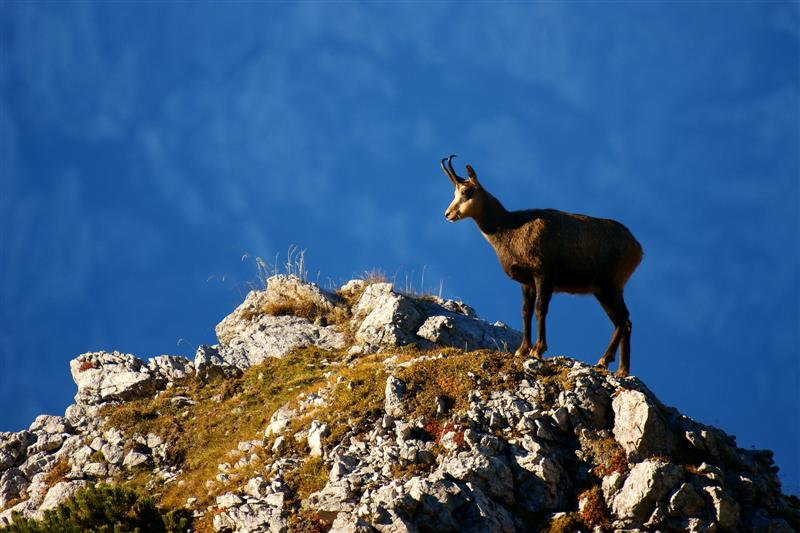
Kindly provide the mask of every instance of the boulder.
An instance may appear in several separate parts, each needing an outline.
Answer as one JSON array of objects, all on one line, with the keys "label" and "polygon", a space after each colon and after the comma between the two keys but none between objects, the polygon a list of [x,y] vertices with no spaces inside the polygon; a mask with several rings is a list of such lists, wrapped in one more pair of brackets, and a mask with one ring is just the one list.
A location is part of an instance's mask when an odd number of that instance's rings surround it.
[{"label": "boulder", "polygon": [[699,517],[705,507],[705,502],[703,498],[697,491],[691,483],[683,483],[673,495],[669,499],[668,511],[669,515],[688,518],[695,517]]},{"label": "boulder", "polygon": [[5,508],[8,502],[16,498],[26,489],[29,484],[28,478],[24,475],[22,471],[14,467],[12,467],[4,470],[0,476],[0,509]]},{"label": "boulder", "polygon": [[534,443],[528,439],[527,449],[513,446],[510,451],[512,471],[518,504],[532,513],[539,513],[545,511],[555,511],[562,507],[569,484],[567,476],[557,459],[557,454],[548,448]]},{"label": "boulder", "polygon": [[241,354],[238,355],[224,351],[220,345],[201,345],[196,352],[193,366],[196,372],[197,377],[202,381],[207,381],[214,378],[225,377],[236,377],[241,375],[243,370],[249,367],[249,359]]},{"label": "boulder", "polygon": [[319,457],[323,455],[323,444],[322,439],[330,433],[328,425],[314,420],[311,425],[308,431],[307,440],[310,450],[310,455]]},{"label": "boulder", "polygon": [[728,530],[733,529],[737,526],[740,516],[740,508],[737,502],[724,490],[720,487],[716,486],[709,486],[702,489],[710,500],[713,508],[715,521],[724,529]]},{"label": "boulder", "polygon": [[384,408],[387,415],[394,417],[399,417],[403,416],[404,412],[402,408],[402,399],[406,391],[406,384],[401,380],[391,375],[387,378],[385,387]]},{"label": "boulder", "polygon": [[28,446],[35,442],[36,436],[29,431],[24,430],[19,432],[0,432],[0,471],[22,463],[27,455]]},{"label": "boulder", "polygon": [[243,370],[250,366],[260,363],[267,357],[282,357],[294,349],[305,346],[316,346],[322,349],[331,350],[344,348],[346,340],[345,335],[332,326],[319,326],[304,318],[291,315],[276,316],[265,314],[262,310],[270,300],[269,293],[264,291],[251,291],[241,305],[216,326],[216,333],[221,345],[217,355],[226,364]]},{"label": "boulder", "polygon": [[292,314],[301,306],[313,309],[322,315],[333,311],[338,303],[338,297],[314,284],[303,281],[295,276],[276,275],[268,279],[266,291],[250,291],[242,304],[216,326],[216,333],[221,345],[218,352],[227,364],[243,369],[261,362],[267,357],[282,357],[295,348],[306,346],[315,346],[329,350],[339,349],[345,346],[346,336],[331,326],[326,327],[312,323],[306,318]]},{"label": "boulder", "polygon": [[39,515],[44,511],[53,509],[68,499],[73,495],[81,488],[89,484],[89,482],[84,480],[76,480],[72,481],[62,481],[55,484],[47,490],[45,497],[38,509]]},{"label": "boulder", "polygon": [[349,488],[348,482],[329,482],[323,488],[323,489],[310,495],[308,501],[310,506],[315,510],[322,521],[331,524],[340,512],[350,512],[355,509],[358,499]]},{"label": "boulder", "polygon": [[75,398],[75,402],[92,405],[116,401],[125,401],[153,394],[156,390],[156,379],[144,361],[132,355],[115,352],[93,352],[83,354],[74,359],[69,363],[73,379],[79,388]]},{"label": "boulder", "polygon": [[483,320],[454,313],[441,309],[429,309],[437,313],[427,317],[415,334],[421,338],[438,345],[458,347],[466,350],[489,349],[503,351],[513,351],[521,342],[521,334],[499,322],[491,324]]},{"label": "boulder", "polygon": [[622,487],[610,503],[610,507],[614,515],[621,519],[629,519],[638,524],[646,522],[653,512],[656,504],[659,500],[672,491],[675,486],[683,477],[682,469],[671,463],[654,460],[645,460],[632,468]]},{"label": "boulder", "polygon": [[659,454],[669,454],[673,446],[673,436],[659,410],[648,398],[644,393],[636,390],[624,389],[616,395],[611,403],[614,414],[614,422],[613,433],[616,440],[627,453],[637,458],[644,458]]},{"label": "boulder", "polygon": [[280,434],[298,414],[297,410],[292,409],[285,405],[275,411],[271,417],[270,421],[265,430],[264,437],[267,438],[271,436]]},{"label": "boulder", "polygon": [[36,433],[57,434],[68,434],[73,432],[73,428],[67,419],[61,416],[43,415],[39,415],[29,427],[29,431]]},{"label": "boulder", "polygon": [[356,341],[370,347],[405,345],[419,341],[415,333],[426,317],[415,303],[414,299],[394,292],[392,284],[388,283],[374,283],[367,287],[352,310],[352,324],[356,330],[355,337]]},{"label": "boulder", "polygon": [[457,480],[468,482],[477,487],[494,499],[509,505],[514,502],[514,485],[511,470],[505,461],[495,456],[488,456],[472,451],[460,451],[444,457],[437,470],[439,474],[449,476]]},{"label": "boulder", "polygon": [[[429,479],[414,476],[404,485],[405,493],[399,493],[400,509],[406,508],[413,511],[414,519],[412,523],[421,525],[424,531],[451,532],[482,532],[493,533],[506,532],[511,533],[516,531],[513,517],[503,506],[499,505],[486,495],[481,488],[470,483],[464,483],[438,477]],[[413,500],[413,504],[407,501],[407,496]]]},{"label": "boulder", "polygon": [[184,379],[194,374],[194,364],[184,356],[161,355],[151,358],[148,364],[148,367],[152,373],[167,382],[173,382]]}]

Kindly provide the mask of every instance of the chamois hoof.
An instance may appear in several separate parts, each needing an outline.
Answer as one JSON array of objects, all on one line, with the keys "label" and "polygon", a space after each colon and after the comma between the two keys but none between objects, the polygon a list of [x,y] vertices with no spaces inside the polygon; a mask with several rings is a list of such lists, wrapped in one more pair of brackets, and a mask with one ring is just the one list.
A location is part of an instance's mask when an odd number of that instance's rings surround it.
[{"label": "chamois hoof", "polygon": [[531,352],[531,347],[529,346],[520,346],[514,353],[515,357],[527,357]]},{"label": "chamois hoof", "polygon": [[596,364],[597,367],[599,367],[607,369],[610,363],[614,361],[614,357],[607,354],[604,354],[598,361]]},{"label": "chamois hoof", "polygon": [[621,378],[623,378],[628,377],[629,373],[627,369],[619,368],[615,373],[616,377]]}]

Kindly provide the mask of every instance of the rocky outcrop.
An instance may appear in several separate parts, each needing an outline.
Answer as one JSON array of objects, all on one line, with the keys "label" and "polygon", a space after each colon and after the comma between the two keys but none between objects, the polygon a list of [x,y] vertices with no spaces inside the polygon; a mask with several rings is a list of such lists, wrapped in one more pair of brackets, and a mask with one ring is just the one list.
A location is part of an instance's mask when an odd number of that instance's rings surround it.
[{"label": "rocky outcrop", "polygon": [[[342,298],[294,276],[279,275],[269,279],[265,291],[250,291],[243,303],[217,325],[216,332],[220,344],[199,348],[194,364],[200,376],[233,375],[261,362],[267,357],[281,357],[298,347],[315,346],[324,350],[344,349],[351,335],[349,348],[353,354],[372,353],[383,348],[413,344],[420,347],[449,346],[470,350],[483,348],[506,350],[517,346],[521,339],[520,334],[501,323],[491,324],[477,317],[474,310],[460,302],[433,297],[416,297],[396,291],[391,283],[367,283],[358,279],[348,282],[337,292],[349,298]],[[303,316],[297,316],[291,312],[300,312]]]},{"label": "rocky outcrop", "polygon": [[[112,477],[123,471],[152,461],[159,451],[152,436],[148,438],[140,436],[132,443],[118,430],[103,430],[99,413],[103,407],[152,396],[194,375],[194,364],[183,356],[158,356],[147,362],[132,355],[115,352],[93,352],[80,355],[70,362],[70,370],[77,387],[74,404],[68,407],[64,416],[39,415],[27,430],[15,433],[0,433],[0,523],[10,521],[13,512],[38,518],[45,510],[52,509],[87,484]],[[62,481],[49,480],[55,470],[61,468]],[[125,449],[132,446],[148,452],[131,450],[126,453]],[[160,442],[162,454],[165,445]],[[155,449],[147,448],[148,443]]]},{"label": "rocky outcrop", "polygon": [[222,365],[229,365],[243,370],[262,361],[267,357],[282,357],[293,349],[304,346],[316,346],[322,349],[334,350],[345,346],[346,336],[335,327],[312,322],[307,318],[286,313],[301,307],[323,316],[333,311],[339,298],[311,283],[307,283],[293,276],[274,276],[268,280],[266,291],[250,291],[243,303],[217,325],[216,333],[220,343],[215,349]]},{"label": "rocky outcrop", "polygon": [[521,340],[520,334],[500,323],[491,324],[479,319],[471,308],[459,302],[432,297],[416,298],[396,292],[390,283],[375,283],[366,288],[352,311],[352,323],[356,339],[366,351],[374,351],[382,347],[412,344],[420,346],[440,345],[472,350],[483,348],[505,350],[518,345]]},{"label": "rocky outcrop", "polygon": [[[63,416],[40,416],[24,431],[0,434],[0,525],[11,521],[13,512],[36,518],[88,484],[106,481],[120,483],[145,476],[147,488],[157,489],[183,483],[188,464],[172,446],[182,430],[181,422],[217,409],[224,397],[246,395],[246,386],[283,391],[279,401],[255,400],[257,429],[244,440],[228,442],[210,467],[215,470],[184,504],[209,527],[222,532],[289,531],[301,516],[319,530],[370,532],[512,532],[545,529],[550,520],[569,519],[587,531],[792,531],[800,516],[798,504],[781,493],[770,452],[738,449],[734,439],[720,430],[695,421],[666,406],[637,378],[621,378],[567,357],[521,360],[506,352],[518,344],[520,334],[499,323],[490,324],[461,302],[402,294],[387,283],[349,282],[335,294],[290,276],[271,278],[265,291],[255,291],[217,326],[218,345],[200,347],[193,362],[179,356],[159,356],[148,361],[116,352],[83,353],[69,364],[78,392]],[[124,431],[110,424],[108,416],[134,402],[148,418],[169,412],[177,424],[169,432]],[[318,348],[320,357],[297,363],[298,372],[319,367],[315,377],[272,375],[263,361],[293,362],[286,354],[306,345]],[[361,395],[374,397],[362,412],[336,412],[342,396],[355,403]],[[239,412],[233,409],[225,415],[232,421],[225,435],[236,432]],[[469,355],[437,346],[493,350]]]}]

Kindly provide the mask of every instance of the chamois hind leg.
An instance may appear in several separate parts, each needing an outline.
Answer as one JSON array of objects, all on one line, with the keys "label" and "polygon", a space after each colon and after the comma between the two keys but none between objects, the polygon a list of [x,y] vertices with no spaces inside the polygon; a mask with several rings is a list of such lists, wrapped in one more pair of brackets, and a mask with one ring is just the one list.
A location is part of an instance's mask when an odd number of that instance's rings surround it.
[{"label": "chamois hind leg", "polygon": [[616,375],[620,377],[628,376],[630,368],[630,348],[632,328],[632,324],[628,317],[630,317],[622,295],[620,292],[619,301],[625,317],[625,321],[621,328],[620,355],[620,363]]},{"label": "chamois hind leg", "polygon": [[624,302],[621,291],[608,290],[599,292],[595,295],[615,327],[610,343],[604,354],[598,362],[598,366],[607,367],[609,363],[614,361],[616,352],[621,342],[620,355],[620,364],[618,372],[619,375],[627,375],[629,365],[630,343],[630,322],[628,319],[629,314]]},{"label": "chamois hind leg", "polygon": [[522,284],[522,309],[523,331],[523,336],[522,343],[516,351],[515,356],[527,357],[531,350],[531,325],[533,309],[536,298],[536,294],[535,287],[526,284]]},{"label": "chamois hind leg", "polygon": [[535,357],[540,358],[547,351],[546,332],[546,317],[553,289],[549,282],[541,278],[535,279],[536,295],[535,309],[537,321],[537,340],[532,352]]}]

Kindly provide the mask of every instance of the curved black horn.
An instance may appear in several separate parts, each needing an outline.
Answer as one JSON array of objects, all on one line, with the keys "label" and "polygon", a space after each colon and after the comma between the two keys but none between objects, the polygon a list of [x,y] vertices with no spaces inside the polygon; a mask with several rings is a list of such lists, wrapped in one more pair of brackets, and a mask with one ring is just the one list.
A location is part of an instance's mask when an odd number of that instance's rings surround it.
[{"label": "curved black horn", "polygon": [[[463,178],[459,177],[453,168],[452,163],[452,158],[457,156],[454,153],[447,158],[443,158],[440,163],[442,169],[448,177],[455,185],[459,185],[465,181]],[[447,166],[450,168],[445,167],[445,160],[447,160]]]}]

